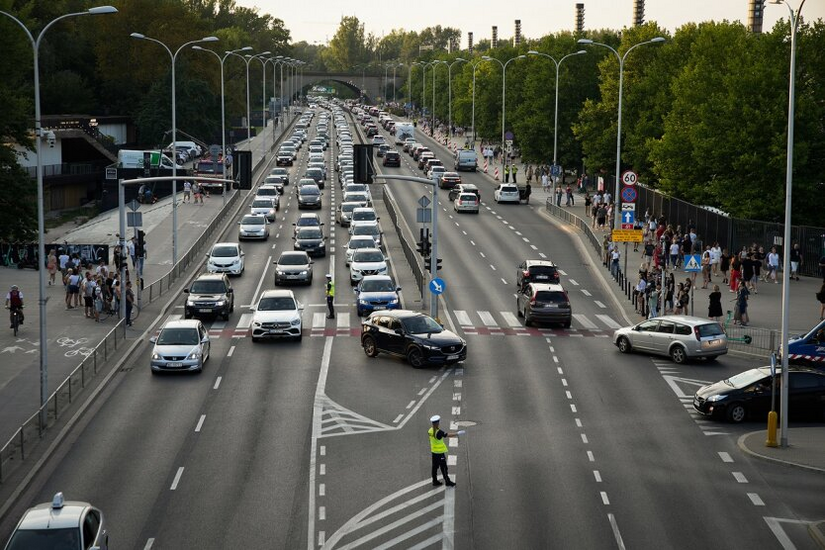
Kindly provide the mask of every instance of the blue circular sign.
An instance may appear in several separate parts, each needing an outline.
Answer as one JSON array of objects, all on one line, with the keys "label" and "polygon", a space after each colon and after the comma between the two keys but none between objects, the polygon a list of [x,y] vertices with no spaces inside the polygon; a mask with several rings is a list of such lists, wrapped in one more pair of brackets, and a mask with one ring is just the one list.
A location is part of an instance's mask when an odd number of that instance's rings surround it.
[{"label": "blue circular sign", "polygon": [[624,186],[621,192],[621,197],[623,202],[631,203],[635,201],[637,197],[637,193],[634,187]]},{"label": "blue circular sign", "polygon": [[436,295],[440,295],[444,292],[446,288],[446,284],[444,280],[440,278],[433,278],[429,283],[429,288],[432,293]]}]

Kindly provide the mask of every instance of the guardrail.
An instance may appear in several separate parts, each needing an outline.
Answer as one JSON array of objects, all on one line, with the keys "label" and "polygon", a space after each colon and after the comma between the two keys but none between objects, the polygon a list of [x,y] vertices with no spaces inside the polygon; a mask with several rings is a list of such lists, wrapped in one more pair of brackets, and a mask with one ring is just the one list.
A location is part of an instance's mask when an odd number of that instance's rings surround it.
[{"label": "guardrail", "polygon": [[424,295],[424,284],[426,280],[420,257],[415,249],[410,244],[410,240],[408,236],[412,237],[412,242],[416,241],[405,221],[399,217],[397,204],[384,187],[383,200],[398,235],[400,243],[406,259],[410,266],[419,288],[420,293]]}]

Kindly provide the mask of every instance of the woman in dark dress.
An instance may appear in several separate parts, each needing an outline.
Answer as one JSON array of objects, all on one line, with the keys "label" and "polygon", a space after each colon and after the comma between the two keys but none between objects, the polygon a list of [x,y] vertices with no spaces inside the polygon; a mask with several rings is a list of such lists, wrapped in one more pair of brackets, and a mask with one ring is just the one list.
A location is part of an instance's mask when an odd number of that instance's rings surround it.
[{"label": "woman in dark dress", "polygon": [[719,322],[720,318],[723,314],[721,299],[722,295],[721,294],[719,285],[714,285],[713,290],[709,296],[709,307],[708,314],[709,318]]},{"label": "woman in dark dress", "polygon": [[665,299],[665,310],[664,314],[667,314],[669,312],[673,312],[674,308],[674,303],[675,281],[674,275],[672,272],[667,276]]},{"label": "woman in dark dress", "polygon": [[728,272],[730,268],[730,261],[731,257],[727,249],[723,249],[723,250],[720,256],[720,269],[723,275],[723,284],[728,284]]}]

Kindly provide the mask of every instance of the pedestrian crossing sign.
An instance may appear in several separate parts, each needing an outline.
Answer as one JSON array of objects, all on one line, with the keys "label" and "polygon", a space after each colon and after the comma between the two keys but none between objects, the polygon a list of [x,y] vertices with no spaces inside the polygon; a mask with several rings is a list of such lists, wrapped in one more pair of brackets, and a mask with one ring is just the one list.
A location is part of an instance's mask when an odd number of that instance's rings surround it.
[{"label": "pedestrian crossing sign", "polygon": [[700,255],[696,254],[697,255],[689,255],[685,257],[684,272],[697,272],[701,271],[701,262]]}]

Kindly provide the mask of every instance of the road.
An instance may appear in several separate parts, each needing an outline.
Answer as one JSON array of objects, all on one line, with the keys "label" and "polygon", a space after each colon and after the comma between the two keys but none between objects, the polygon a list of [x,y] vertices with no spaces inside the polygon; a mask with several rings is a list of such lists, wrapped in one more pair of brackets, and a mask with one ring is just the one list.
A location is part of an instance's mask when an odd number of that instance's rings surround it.
[{"label": "road", "polygon": [[[782,533],[798,548],[813,548],[801,522],[825,517],[822,476],[754,462],[736,449],[737,436],[757,428],[708,422],[691,413],[690,398],[697,385],[724,378],[751,366],[737,357],[677,366],[666,360],[618,353],[609,340],[612,329],[628,322],[573,233],[543,217],[538,206],[494,204],[491,181],[484,174],[463,174],[463,179],[481,188],[483,203],[480,215],[454,215],[441,190],[440,247],[447,289],[442,301],[442,321],[468,340],[469,358],[454,368],[414,370],[401,359],[365,356],[358,343],[358,323],[340,251],[347,241],[345,231],[335,226],[333,211],[341,193],[334,176],[328,179],[322,202],[329,256],[315,260],[313,285],[293,289],[304,306],[304,341],[253,344],[247,336],[248,309],[262,289],[273,288],[271,263],[282,250],[291,250],[291,224],[297,216],[294,186],[288,186],[269,242],[245,243],[246,273],[233,280],[238,307],[228,322],[209,321],[213,355],[200,376],[151,376],[148,366],[149,345],[137,351],[0,524],[4,538],[27,505],[47,501],[60,489],[68,498],[92,501],[104,510],[114,548],[379,548],[689,548],[710,543],[719,548],[782,548]],[[572,329],[524,328],[515,311],[515,267],[526,257],[550,257],[559,265],[576,314]],[[454,490],[430,485],[426,432],[431,414],[442,414],[444,427],[467,429],[466,436],[450,442],[450,471],[458,485]],[[390,182],[382,190],[392,194],[409,226],[414,229],[416,201],[427,188],[407,182]],[[332,272],[337,283],[336,320],[325,320],[323,274]],[[399,278],[409,278],[404,258],[396,254],[391,262]],[[421,175],[405,164],[386,173]],[[305,146],[292,175],[303,173]],[[231,223],[223,240],[235,240],[236,228]],[[448,154],[429,143],[449,167]],[[168,318],[181,317],[181,300]],[[327,157],[336,155],[334,140]]]}]

